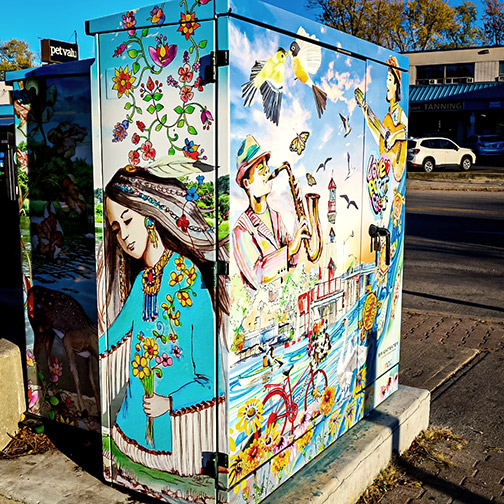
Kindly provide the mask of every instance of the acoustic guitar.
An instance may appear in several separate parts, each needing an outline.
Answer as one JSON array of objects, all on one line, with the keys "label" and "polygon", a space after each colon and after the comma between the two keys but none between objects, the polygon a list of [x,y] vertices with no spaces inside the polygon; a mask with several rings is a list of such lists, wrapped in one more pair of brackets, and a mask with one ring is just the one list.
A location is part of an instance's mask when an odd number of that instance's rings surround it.
[{"label": "acoustic guitar", "polygon": [[381,154],[386,154],[391,159],[393,168],[394,176],[397,181],[401,180],[404,172],[407,154],[407,146],[406,129],[405,125],[400,123],[395,125],[390,114],[386,115],[382,122],[369,106],[364,99],[364,93],[357,87],[354,92],[357,103],[367,115],[368,121],[375,130],[379,132],[380,136],[379,146]]}]

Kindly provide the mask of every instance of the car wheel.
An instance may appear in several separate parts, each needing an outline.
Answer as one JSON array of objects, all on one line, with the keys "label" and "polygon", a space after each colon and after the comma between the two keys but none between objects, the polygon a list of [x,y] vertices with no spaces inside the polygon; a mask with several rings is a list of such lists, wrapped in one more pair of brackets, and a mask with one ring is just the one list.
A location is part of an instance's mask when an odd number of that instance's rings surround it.
[{"label": "car wheel", "polygon": [[471,168],[472,164],[472,161],[470,157],[469,156],[465,156],[462,160],[460,166],[462,170],[467,171]]},{"label": "car wheel", "polygon": [[433,159],[432,158],[429,158],[425,159],[422,166],[423,166],[423,170],[427,173],[429,173],[433,171],[435,167],[435,164]]}]

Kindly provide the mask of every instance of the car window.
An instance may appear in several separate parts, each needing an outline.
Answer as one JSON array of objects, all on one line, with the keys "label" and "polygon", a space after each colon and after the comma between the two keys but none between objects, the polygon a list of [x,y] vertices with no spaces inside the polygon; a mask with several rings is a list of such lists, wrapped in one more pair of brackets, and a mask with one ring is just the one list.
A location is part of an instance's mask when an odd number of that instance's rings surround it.
[{"label": "car window", "polygon": [[408,149],[411,149],[416,147],[417,143],[415,140],[408,140]]},{"label": "car window", "polygon": [[447,139],[440,139],[440,147],[444,149],[457,150],[458,150],[458,148],[454,143]]},{"label": "car window", "polygon": [[498,142],[502,140],[499,136],[495,135],[489,135],[485,136],[482,136],[481,139],[482,142]]},{"label": "car window", "polygon": [[434,149],[438,149],[442,147],[440,145],[440,141],[441,140],[433,138],[435,139],[427,139],[422,142],[422,146],[428,148]]}]

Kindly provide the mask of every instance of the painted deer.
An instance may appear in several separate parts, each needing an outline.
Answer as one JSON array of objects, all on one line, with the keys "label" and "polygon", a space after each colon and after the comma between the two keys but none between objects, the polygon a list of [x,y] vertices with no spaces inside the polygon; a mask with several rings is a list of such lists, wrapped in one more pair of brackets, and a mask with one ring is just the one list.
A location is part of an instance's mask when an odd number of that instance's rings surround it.
[{"label": "painted deer", "polygon": [[34,359],[39,362],[41,349],[45,348],[47,363],[49,368],[55,336],[61,339],[65,350],[69,366],[74,379],[78,398],[78,406],[82,412],[84,405],[82,398],[76,356],[76,354],[86,359],[88,368],[89,379],[94,392],[97,408],[100,409],[100,397],[93,373],[98,370],[98,334],[96,325],[90,320],[79,303],[71,296],[65,293],[47,288],[36,284],[29,290],[27,298],[27,308],[29,320],[34,332]]}]

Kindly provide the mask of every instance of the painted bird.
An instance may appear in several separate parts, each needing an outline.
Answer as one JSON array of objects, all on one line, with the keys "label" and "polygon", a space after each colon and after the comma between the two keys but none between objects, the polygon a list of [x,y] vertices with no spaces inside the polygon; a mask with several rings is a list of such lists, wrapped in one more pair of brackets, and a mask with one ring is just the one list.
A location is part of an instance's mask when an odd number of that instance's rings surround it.
[{"label": "painted bird", "polygon": [[340,112],[339,115],[343,124],[343,125],[345,132],[344,137],[346,138],[350,133],[352,129],[352,128],[349,123],[349,118],[345,117]]},{"label": "painted bird", "polygon": [[[317,72],[321,63],[321,47],[313,43],[301,39],[297,39],[291,43],[290,50],[292,57],[292,68],[295,75],[298,80],[312,88],[319,119],[321,117],[326,108],[327,94],[314,84],[310,76]],[[317,40],[315,36],[310,36],[301,26],[296,33],[300,36]]]},{"label": "painted bird", "polygon": [[242,90],[242,98],[244,98],[244,105],[250,107],[257,91],[259,89],[262,96],[263,106],[264,111],[267,118],[277,125],[279,121],[282,98],[286,58],[290,55],[290,51],[286,51],[280,46],[275,55],[266,61],[262,60],[257,60],[251,70],[249,81],[241,86]]},{"label": "painted bird", "polygon": [[339,196],[344,199],[347,203],[347,209],[349,209],[352,204],[358,211],[358,207],[355,201],[349,199],[348,195],[344,194],[343,194]]}]

